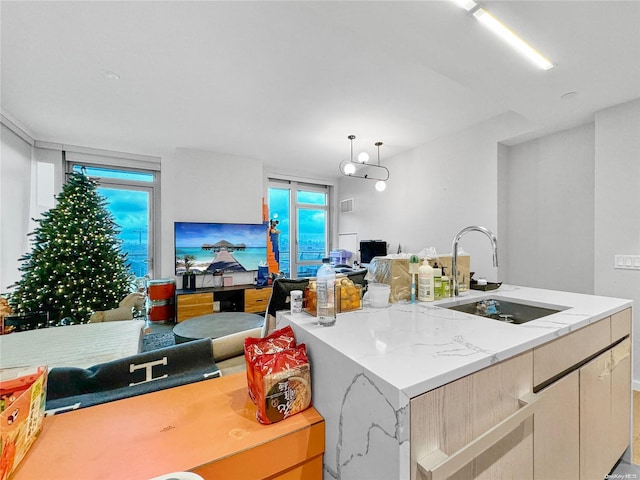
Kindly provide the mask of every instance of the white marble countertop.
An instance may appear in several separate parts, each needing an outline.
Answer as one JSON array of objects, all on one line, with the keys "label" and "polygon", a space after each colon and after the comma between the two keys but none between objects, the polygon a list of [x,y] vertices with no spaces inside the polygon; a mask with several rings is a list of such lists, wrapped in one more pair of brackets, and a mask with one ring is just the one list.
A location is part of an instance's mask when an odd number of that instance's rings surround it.
[{"label": "white marble countertop", "polygon": [[[278,321],[278,328],[285,322],[304,329],[316,338],[360,365],[371,374],[411,398],[515,355],[606,317],[633,304],[629,300],[531,288],[502,285],[499,289],[491,292],[469,291],[460,297],[427,303],[397,303],[385,308],[371,308],[365,304],[363,310],[339,314],[335,325],[331,327],[318,326],[314,317],[306,313],[292,314],[281,312],[283,322]],[[437,307],[458,300],[467,301],[472,298],[500,297],[534,305],[564,307],[563,311],[520,325],[506,323]]]}]

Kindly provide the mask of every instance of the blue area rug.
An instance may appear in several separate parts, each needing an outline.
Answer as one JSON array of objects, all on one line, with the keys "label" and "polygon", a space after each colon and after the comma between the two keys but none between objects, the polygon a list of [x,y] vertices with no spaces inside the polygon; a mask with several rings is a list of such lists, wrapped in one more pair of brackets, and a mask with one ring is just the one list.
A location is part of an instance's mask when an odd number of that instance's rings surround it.
[{"label": "blue area rug", "polygon": [[143,336],[142,341],[142,352],[145,352],[154,350],[175,345],[175,338],[173,332],[164,332],[162,333],[154,333],[148,334]]}]

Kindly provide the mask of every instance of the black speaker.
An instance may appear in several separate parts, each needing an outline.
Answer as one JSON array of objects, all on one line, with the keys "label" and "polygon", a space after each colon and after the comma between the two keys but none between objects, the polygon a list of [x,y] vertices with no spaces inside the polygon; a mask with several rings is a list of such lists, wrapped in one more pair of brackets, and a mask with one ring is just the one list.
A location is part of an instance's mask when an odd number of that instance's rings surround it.
[{"label": "black speaker", "polygon": [[185,290],[196,290],[196,275],[194,274],[183,274],[182,279],[182,289]]}]

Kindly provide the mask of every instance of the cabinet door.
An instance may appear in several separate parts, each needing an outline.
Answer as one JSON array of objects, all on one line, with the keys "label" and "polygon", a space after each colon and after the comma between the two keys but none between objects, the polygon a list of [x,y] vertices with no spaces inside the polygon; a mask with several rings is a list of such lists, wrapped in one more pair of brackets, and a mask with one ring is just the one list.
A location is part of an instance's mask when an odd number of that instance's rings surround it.
[{"label": "cabinet door", "polygon": [[206,293],[183,294],[177,295],[177,322],[181,322],[190,318],[202,315],[213,313],[213,293],[208,292]]},{"label": "cabinet door", "polygon": [[630,444],[631,404],[631,340],[627,338],[611,350],[611,424],[610,431],[612,436],[610,444],[612,450],[611,455],[615,462],[619,459]]},{"label": "cabinet door", "polygon": [[624,310],[616,313],[611,316],[611,341],[612,343],[626,336],[630,335],[631,331],[632,317],[632,311],[630,307]]},{"label": "cabinet door", "polygon": [[269,288],[251,289],[253,288],[246,289],[244,293],[244,312],[255,313],[266,312],[271,294],[273,288]]},{"label": "cabinet door", "polygon": [[615,463],[610,454],[611,410],[611,382],[610,367],[611,355],[610,351],[606,351],[580,368],[580,480],[603,480]]},{"label": "cabinet door", "polygon": [[528,407],[522,407],[518,399],[531,393],[532,365],[532,353],[528,352],[492,366],[415,398],[410,402],[410,419],[411,479],[446,478],[453,480],[515,478],[526,480],[533,478],[533,427],[532,414],[526,411]]},{"label": "cabinet door", "polygon": [[542,396],[541,406],[534,416],[534,476],[535,480],[564,479],[579,479],[580,451],[579,441],[580,431],[579,388],[579,372],[575,371],[538,392]]}]

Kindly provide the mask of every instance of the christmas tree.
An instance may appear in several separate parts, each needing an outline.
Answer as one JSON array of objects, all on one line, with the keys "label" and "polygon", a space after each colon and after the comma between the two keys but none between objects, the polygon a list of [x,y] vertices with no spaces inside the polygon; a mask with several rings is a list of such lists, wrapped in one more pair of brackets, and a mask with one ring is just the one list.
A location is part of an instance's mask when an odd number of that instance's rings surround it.
[{"label": "christmas tree", "polygon": [[75,323],[86,323],[94,311],[114,308],[131,290],[131,278],[126,261],[126,254],[122,253],[121,242],[117,237],[119,229],[110,213],[105,207],[106,199],[98,194],[95,182],[82,173],[73,173],[57,198],[57,206],[43,214],[35,231],[28,235],[34,236],[32,252],[19,259],[24,262],[20,268],[23,274],[10,298],[11,305],[16,313],[48,312],[50,322],[55,323],[70,317]]}]

